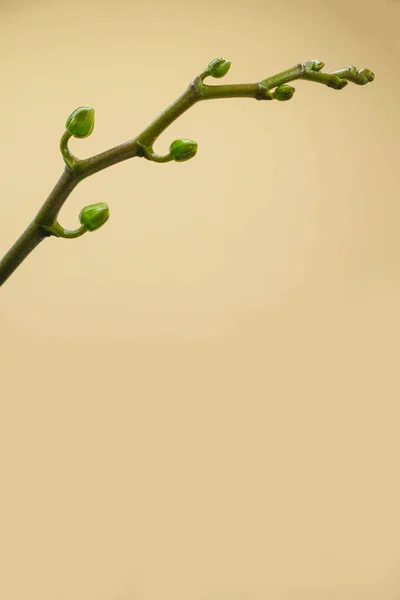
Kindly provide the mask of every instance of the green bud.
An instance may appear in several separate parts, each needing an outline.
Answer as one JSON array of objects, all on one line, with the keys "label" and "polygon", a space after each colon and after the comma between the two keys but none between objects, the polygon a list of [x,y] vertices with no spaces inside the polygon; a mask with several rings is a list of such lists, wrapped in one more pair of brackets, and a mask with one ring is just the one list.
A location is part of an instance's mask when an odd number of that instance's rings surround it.
[{"label": "green bud", "polygon": [[283,101],[290,100],[293,96],[295,92],[295,88],[291,86],[287,85],[281,85],[276,88],[276,89],[273,94],[274,99],[281,101]]},{"label": "green bud", "polygon": [[109,216],[109,206],[105,203],[99,203],[95,204],[89,205],[83,208],[79,215],[79,219],[80,223],[84,226],[87,231],[94,231],[98,229],[108,220]]},{"label": "green bud", "polygon": [[354,79],[355,83],[357,83],[361,85],[363,85],[374,80],[375,76],[373,72],[372,72],[368,69],[363,68],[359,70],[356,70],[355,78]]},{"label": "green bud", "polygon": [[327,86],[336,90],[338,90],[342,89],[346,86],[348,85],[348,81],[346,79],[342,79],[338,76],[332,75],[328,83],[327,82]]},{"label": "green bud", "polygon": [[177,139],[171,143],[169,150],[170,154],[176,162],[182,162],[190,159],[196,155],[198,146],[196,142],[192,140],[186,139]]},{"label": "green bud", "polygon": [[231,61],[220,57],[222,58],[217,58],[210,62],[207,69],[210,75],[215,78],[221,78],[225,76],[229,70],[231,65]]},{"label": "green bud", "polygon": [[89,107],[79,107],[70,115],[66,122],[65,126],[67,131],[73,136],[77,138],[84,138],[88,136],[92,133],[94,126],[94,109]]},{"label": "green bud", "polygon": [[258,91],[255,97],[256,97],[257,100],[272,100],[274,97],[272,93],[271,93],[264,80],[258,83]]},{"label": "green bud", "polygon": [[320,71],[325,65],[326,64],[319,60],[313,60],[312,70],[315,71]]}]

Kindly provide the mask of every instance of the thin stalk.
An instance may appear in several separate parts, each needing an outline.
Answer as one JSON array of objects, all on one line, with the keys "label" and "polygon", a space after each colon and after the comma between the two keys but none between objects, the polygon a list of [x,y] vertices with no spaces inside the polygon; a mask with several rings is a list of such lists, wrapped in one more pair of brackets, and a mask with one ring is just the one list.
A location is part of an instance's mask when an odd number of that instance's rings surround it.
[{"label": "thin stalk", "polygon": [[[195,155],[197,144],[189,140],[176,140],[182,145],[176,152],[162,157],[153,151],[153,145],[162,132],[184,113],[199,101],[224,98],[235,98],[246,97],[258,100],[270,100],[275,99],[286,100],[292,97],[295,88],[283,88],[287,83],[301,78],[323,84],[335,89],[341,89],[350,81],[359,85],[363,85],[374,80],[374,74],[366,69],[358,70],[352,66],[330,73],[322,73],[323,63],[317,60],[310,60],[255,83],[220,85],[209,86],[203,82],[208,77],[223,77],[230,68],[230,61],[223,59],[215,59],[188,87],[185,92],[134,138],[90,158],[81,160],[73,155],[68,148],[68,142],[71,136],[86,137],[91,133],[94,121],[89,122],[94,109],[84,109],[84,119],[79,122],[79,108],[72,114],[66,124],[67,129],[61,137],[60,148],[66,166],[54,188],[33,220],[5,255],[0,262],[0,286],[4,283],[39,244],[46,238],[54,236],[63,229],[57,222],[59,212],[72,191],[83,179],[120,162],[136,157],[142,157],[155,162],[183,161]],[[68,233],[62,237],[79,237],[82,233],[76,234],[63,230]],[[191,145],[191,151],[185,156],[185,143]],[[274,94],[269,90],[277,88]],[[99,226],[93,226],[93,230]]]}]

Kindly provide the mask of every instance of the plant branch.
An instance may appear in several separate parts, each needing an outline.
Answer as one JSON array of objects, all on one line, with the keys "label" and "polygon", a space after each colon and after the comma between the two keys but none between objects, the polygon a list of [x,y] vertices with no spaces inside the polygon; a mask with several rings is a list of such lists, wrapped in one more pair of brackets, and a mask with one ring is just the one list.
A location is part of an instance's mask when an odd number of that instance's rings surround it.
[{"label": "plant branch", "polygon": [[230,61],[219,57],[211,62],[206,70],[196,77],[183,94],[176,100],[138,135],[134,138],[104,152],[87,159],[79,159],[68,150],[68,142],[71,137],[84,138],[91,134],[94,124],[94,110],[87,107],[81,107],[72,113],[66,123],[66,129],[61,138],[60,147],[65,164],[63,173],[34,219],[0,262],[0,286],[4,283],[30,253],[45,239],[50,236],[68,238],[80,237],[85,231],[92,231],[100,227],[108,218],[108,207],[103,203],[86,207],[81,212],[81,227],[74,231],[65,230],[57,221],[59,212],[70,194],[80,181],[110,166],[134,157],[142,157],[155,162],[185,161],[193,157],[197,151],[197,143],[186,139],[176,140],[172,143],[168,155],[160,156],[153,151],[153,146],[158,137],[179,117],[199,101],[222,98],[235,98],[246,97],[258,100],[289,100],[293,95],[295,90],[288,83],[298,79],[321,83],[335,89],[342,89],[349,81],[362,86],[374,79],[374,74],[366,69],[358,70],[352,66],[330,73],[322,73],[323,63],[318,60],[310,60],[255,83],[220,85],[209,86],[203,82],[208,77],[221,78],[227,73],[231,65]]}]

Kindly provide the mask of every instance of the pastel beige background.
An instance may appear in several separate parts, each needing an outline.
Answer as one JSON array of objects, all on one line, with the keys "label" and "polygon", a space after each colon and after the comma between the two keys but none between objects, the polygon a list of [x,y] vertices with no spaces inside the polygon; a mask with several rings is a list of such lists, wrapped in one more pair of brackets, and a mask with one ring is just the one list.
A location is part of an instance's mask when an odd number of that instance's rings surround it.
[{"label": "pastel beige background", "polygon": [[112,215],[104,229],[74,241],[49,239],[36,250],[1,290],[0,509],[0,599],[16,600],[400,600],[400,360],[399,119],[400,2],[379,0],[296,1],[253,0],[49,2],[0,1],[1,111],[0,253],[6,251],[36,212],[63,169],[57,146],[67,115],[82,103],[96,107],[96,128],[90,139],[73,142],[72,148],[80,157],[97,153],[134,136],[179,95],[212,58],[222,55],[234,61],[226,82],[255,81],[310,58],[321,58],[329,71],[352,64],[374,70],[377,80],[364,88],[350,84],[341,93],[309,82],[297,82],[293,101],[265,103],[244,99],[201,103],[183,116],[160,138],[156,149],[163,153],[176,136],[198,140],[199,155],[189,163],[159,165],[133,159],[82,182],[62,210],[62,224],[73,229],[81,206],[97,201],[108,201]]}]

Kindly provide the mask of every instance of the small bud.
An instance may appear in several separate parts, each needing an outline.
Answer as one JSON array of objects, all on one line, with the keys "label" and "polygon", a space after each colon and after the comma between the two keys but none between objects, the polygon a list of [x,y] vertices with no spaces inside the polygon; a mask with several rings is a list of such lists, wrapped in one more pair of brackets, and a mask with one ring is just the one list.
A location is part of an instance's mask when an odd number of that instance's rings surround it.
[{"label": "small bud", "polygon": [[361,85],[363,85],[374,80],[375,76],[369,69],[362,68],[356,72],[355,82]]},{"label": "small bud", "polygon": [[325,65],[326,64],[319,60],[313,60],[312,70],[315,71],[320,71]]},{"label": "small bud", "polygon": [[79,219],[80,223],[84,226],[87,231],[94,231],[98,229],[108,220],[109,216],[109,206],[105,203],[99,203],[95,204],[89,205],[83,208],[79,215]]},{"label": "small bud", "polygon": [[336,90],[338,90],[342,89],[346,86],[348,85],[348,81],[346,79],[342,79],[338,76],[332,75],[331,79],[330,80],[327,84],[327,86]]},{"label": "small bud", "polygon": [[177,139],[171,143],[169,150],[170,154],[176,162],[182,162],[190,159],[196,155],[198,146],[196,142],[192,140],[186,139]]},{"label": "small bud", "polygon": [[272,93],[271,93],[264,80],[263,80],[258,83],[258,91],[255,97],[256,97],[257,100],[272,100],[274,97]]},{"label": "small bud", "polygon": [[210,62],[208,66],[208,71],[211,76],[215,78],[221,78],[225,76],[229,70],[231,65],[231,61],[220,57],[222,58],[217,58]]},{"label": "small bud", "polygon": [[94,109],[89,107],[79,107],[70,115],[66,122],[65,126],[67,131],[73,136],[77,138],[84,138],[88,136],[92,133],[94,126]]},{"label": "small bud", "polygon": [[290,100],[293,96],[295,92],[295,88],[291,86],[287,85],[281,85],[276,88],[276,89],[273,94],[274,99],[281,101],[285,101]]}]

